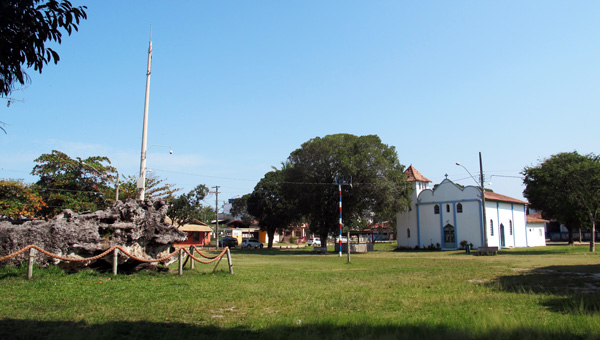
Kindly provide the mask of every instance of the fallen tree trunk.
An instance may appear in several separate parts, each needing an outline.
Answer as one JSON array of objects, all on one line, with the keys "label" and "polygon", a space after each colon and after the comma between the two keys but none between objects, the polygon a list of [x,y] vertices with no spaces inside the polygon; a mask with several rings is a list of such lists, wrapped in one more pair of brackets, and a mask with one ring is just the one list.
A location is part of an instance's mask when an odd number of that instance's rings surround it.
[{"label": "fallen tree trunk", "polygon": [[[129,200],[125,202],[119,201],[107,210],[79,214],[67,210],[48,221],[33,220],[18,225],[8,221],[0,222],[0,257],[13,253],[31,244],[35,245],[55,255],[72,258],[88,258],[98,255],[113,246],[121,246],[134,256],[148,260],[162,257],[169,254],[174,243],[184,241],[187,235],[164,221],[169,204],[165,199],[148,200]],[[97,260],[80,262],[65,261],[40,254],[35,260],[39,266],[58,265],[68,270],[76,271],[86,267],[108,270],[112,267],[112,255]],[[147,268],[148,264],[140,266],[141,262],[127,256],[119,255],[119,268],[124,271],[134,271],[140,268]],[[27,261],[26,253],[5,261],[1,264],[20,264]],[[176,261],[175,256],[170,262]]]}]

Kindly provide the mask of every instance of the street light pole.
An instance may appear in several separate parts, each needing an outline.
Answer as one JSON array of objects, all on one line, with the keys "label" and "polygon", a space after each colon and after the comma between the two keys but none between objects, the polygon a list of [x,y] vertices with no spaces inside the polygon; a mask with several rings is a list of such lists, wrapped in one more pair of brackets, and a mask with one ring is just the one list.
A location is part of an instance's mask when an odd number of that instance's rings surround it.
[{"label": "street light pole", "polygon": [[139,194],[138,198],[143,201],[145,197],[146,157],[147,145],[148,110],[149,102],[150,79],[151,73],[152,51],[152,43],[151,39],[149,43],[148,56],[147,76],[146,83],[145,103],[144,110],[143,128],[141,154],[140,171],[137,186],[139,190]]}]

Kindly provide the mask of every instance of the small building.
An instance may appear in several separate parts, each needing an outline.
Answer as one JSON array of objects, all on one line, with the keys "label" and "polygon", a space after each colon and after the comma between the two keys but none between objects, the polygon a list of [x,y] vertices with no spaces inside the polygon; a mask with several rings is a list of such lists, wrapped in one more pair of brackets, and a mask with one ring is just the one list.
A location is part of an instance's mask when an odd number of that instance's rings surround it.
[{"label": "small building", "polygon": [[[351,253],[365,253],[369,251],[373,251],[373,242],[374,244],[373,235],[374,235],[372,231],[368,231],[350,231],[350,249]],[[342,238],[342,252],[347,252],[348,248],[348,243],[346,240],[346,235],[344,234]],[[335,243],[335,252],[340,252],[339,243]]]},{"label": "small building", "polygon": [[204,246],[209,244],[211,240],[211,234],[213,231],[211,227],[204,223],[199,221],[193,221],[193,222],[179,226],[175,224],[175,227],[182,231],[186,232],[188,235],[186,241],[174,244],[177,247],[183,247],[192,245],[199,246]]},{"label": "small building", "polygon": [[369,232],[373,241],[388,241],[393,239],[394,234],[392,225],[388,222],[379,222],[381,223],[376,223],[370,226],[366,229],[364,229],[365,232]]},{"label": "small building", "polygon": [[527,215],[527,230],[529,242],[529,246],[546,246],[545,232],[546,224],[550,222],[550,221],[542,218],[541,212]]}]

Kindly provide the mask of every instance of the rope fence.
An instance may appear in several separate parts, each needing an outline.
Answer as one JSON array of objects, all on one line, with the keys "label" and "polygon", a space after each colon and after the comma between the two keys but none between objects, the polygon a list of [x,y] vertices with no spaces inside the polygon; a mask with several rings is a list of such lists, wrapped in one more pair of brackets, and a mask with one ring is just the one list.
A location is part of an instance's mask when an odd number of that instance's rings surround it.
[{"label": "rope fence", "polygon": [[[35,261],[35,257],[36,251],[50,257],[64,261],[75,262],[88,262],[100,259],[112,253],[112,263],[113,275],[117,275],[118,269],[118,262],[119,252],[137,261],[148,263],[161,262],[165,261],[178,254],[179,267],[178,271],[179,275],[183,275],[183,269],[187,261],[191,259],[190,269],[194,269],[194,263],[197,262],[204,264],[208,264],[217,262],[213,270],[215,272],[222,258],[226,255],[227,257],[230,274],[233,274],[233,264],[229,247],[226,247],[220,254],[213,256],[209,256],[202,254],[195,245],[190,246],[189,250],[185,248],[180,248],[165,256],[157,259],[143,259],[131,254],[121,246],[113,246],[100,254],[89,258],[75,258],[62,256],[51,253],[35,245],[29,245],[11,254],[0,257],[0,262],[8,260],[29,251],[28,260],[28,279],[31,279],[33,271],[33,265]],[[203,260],[193,255],[195,251],[203,258],[208,260]],[[184,253],[185,255],[185,263],[184,260]]]}]

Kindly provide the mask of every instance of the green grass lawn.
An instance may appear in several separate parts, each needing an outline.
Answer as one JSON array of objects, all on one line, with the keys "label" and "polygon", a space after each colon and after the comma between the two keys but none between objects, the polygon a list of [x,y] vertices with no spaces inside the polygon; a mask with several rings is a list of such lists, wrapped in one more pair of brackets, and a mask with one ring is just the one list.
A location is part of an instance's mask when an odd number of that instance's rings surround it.
[{"label": "green grass lawn", "polygon": [[197,338],[202,339],[485,339],[600,339],[600,255],[587,252],[588,246],[554,246],[500,251],[498,256],[477,257],[460,252],[395,252],[393,244],[376,244],[376,251],[366,254],[353,254],[349,265],[346,255],[340,258],[336,253],[313,255],[310,249],[232,250],[235,275],[229,275],[225,259],[212,275],[213,265],[197,265],[195,270],[186,270],[183,276],[177,275],[176,262],[169,273],[144,273],[114,276],[87,271],[76,274],[65,274],[57,268],[35,269],[33,280],[26,280],[26,268],[0,267],[0,338],[99,339]]}]

